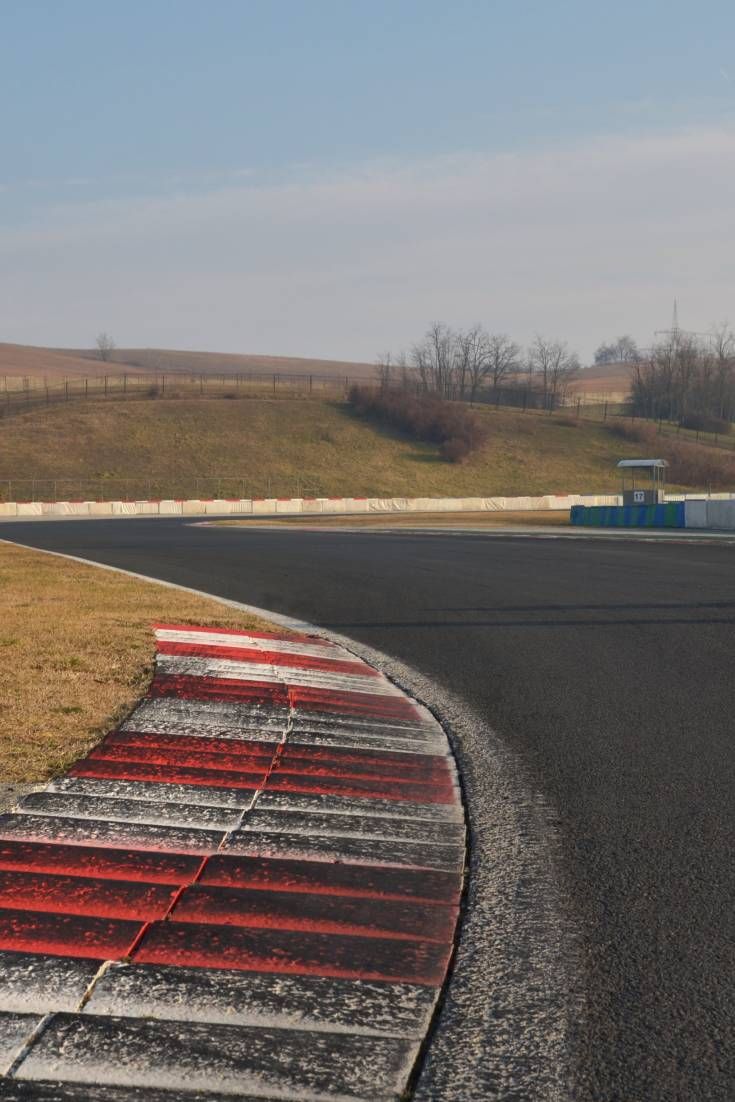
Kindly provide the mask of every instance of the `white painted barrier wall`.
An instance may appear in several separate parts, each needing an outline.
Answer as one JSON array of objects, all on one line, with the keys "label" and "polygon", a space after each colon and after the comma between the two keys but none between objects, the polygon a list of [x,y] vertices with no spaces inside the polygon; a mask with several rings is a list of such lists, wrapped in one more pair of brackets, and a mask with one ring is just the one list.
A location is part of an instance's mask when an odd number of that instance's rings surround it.
[{"label": "white painted barrier wall", "polygon": [[[622,503],[620,495],[572,494],[512,497],[431,498],[427,497],[363,498],[352,497],[301,499],[174,500],[122,502],[36,502],[0,503],[0,517],[50,517],[201,516],[345,515],[371,513],[474,512],[493,511],[568,510],[573,505],[618,505]],[[667,499],[687,501],[686,527],[735,529],[735,495],[717,494],[705,499],[695,495],[669,495]]]},{"label": "white painted barrier wall", "polygon": [[735,499],[724,500],[720,499],[688,499],[685,504],[685,527],[690,528],[735,531]]},{"label": "white painted barrier wall", "polygon": [[304,499],[241,499],[132,501],[80,501],[0,503],[0,517],[53,516],[114,517],[125,516],[330,515],[342,515],[374,513],[435,512],[468,512],[547,509],[565,510],[576,504],[603,505],[620,503],[619,495],[584,495],[580,494],[513,497],[419,498],[399,497],[391,498],[339,497]]}]

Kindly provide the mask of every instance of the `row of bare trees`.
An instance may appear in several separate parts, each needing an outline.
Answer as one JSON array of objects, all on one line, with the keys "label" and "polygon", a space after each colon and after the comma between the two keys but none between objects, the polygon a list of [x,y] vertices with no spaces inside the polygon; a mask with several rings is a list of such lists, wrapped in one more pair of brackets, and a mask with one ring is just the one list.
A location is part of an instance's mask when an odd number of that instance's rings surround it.
[{"label": "row of bare trees", "polygon": [[444,398],[475,402],[488,387],[494,390],[511,382],[527,386],[537,393],[544,405],[553,405],[558,403],[580,370],[579,358],[564,341],[536,337],[526,352],[506,334],[489,332],[479,324],[466,330],[454,329],[442,323],[433,323],[419,342],[397,356],[387,353],[379,357],[377,367],[381,387],[415,388],[422,392]]},{"label": "row of bare trees", "polygon": [[735,420],[735,334],[727,327],[721,327],[708,340],[676,331],[648,352],[639,356],[633,366],[632,399],[635,411],[641,416],[680,422],[694,428],[716,427],[705,422],[720,422],[721,426]]}]

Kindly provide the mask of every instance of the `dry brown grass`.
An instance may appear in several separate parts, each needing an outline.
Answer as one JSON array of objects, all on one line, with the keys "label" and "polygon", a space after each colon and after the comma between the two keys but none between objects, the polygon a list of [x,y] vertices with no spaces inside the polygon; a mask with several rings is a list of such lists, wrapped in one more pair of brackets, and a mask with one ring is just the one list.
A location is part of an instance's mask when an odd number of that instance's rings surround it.
[{"label": "dry brown grass", "polygon": [[[291,496],[299,479],[308,496],[482,496],[555,493],[616,492],[619,482],[614,463],[631,454],[631,444],[613,436],[602,426],[582,421],[580,427],[568,427],[553,417],[480,407],[475,414],[487,429],[488,444],[464,463],[455,465],[442,460],[435,446],[365,422],[352,415],[346,405],[334,401],[254,398],[234,402],[226,399],[110,402],[79,402],[18,415],[4,422],[0,440],[0,478],[97,479],[99,483],[84,492],[111,498],[123,493],[115,478],[137,479],[131,496],[147,496],[146,479],[155,478],[154,496],[196,496],[194,478],[220,474],[245,476],[245,496]],[[241,493],[234,482],[226,497]]]},{"label": "dry brown grass", "polygon": [[115,352],[113,360],[124,361],[148,372],[190,372],[207,375],[243,373],[274,373],[302,375],[310,374],[373,379],[375,375],[375,365],[367,363],[314,358],[256,355],[161,349],[120,349]]},{"label": "dry brown grass", "polygon": [[0,388],[4,388],[6,376],[9,389],[14,389],[26,378],[30,380],[47,378],[49,383],[58,382],[66,378],[92,376],[104,374],[105,368],[101,361],[88,359],[73,351],[58,350],[39,347],[0,343]]},{"label": "dry brown grass", "polygon": [[152,622],[197,623],[240,628],[270,628],[261,620],[208,599],[105,570],[0,542],[0,780],[16,782],[44,780],[63,771],[129,710],[145,688],[151,676],[154,651]]},{"label": "dry brown grass", "polygon": [[[431,528],[444,527],[448,528],[521,526],[526,527],[570,525],[570,510],[507,510],[509,511],[448,513],[442,512],[353,515],[349,516],[303,516],[263,522],[270,526],[336,528]],[[237,527],[259,523],[251,521],[222,521],[214,523],[222,526]]]},{"label": "dry brown grass", "polygon": [[120,348],[115,350],[110,361],[104,364],[93,349],[57,349],[0,343],[0,385],[4,376],[55,381],[68,377],[164,372],[178,372],[211,375],[255,372],[303,375],[324,375],[365,379],[374,379],[375,367],[368,363],[311,358],[219,353],[180,350]]}]

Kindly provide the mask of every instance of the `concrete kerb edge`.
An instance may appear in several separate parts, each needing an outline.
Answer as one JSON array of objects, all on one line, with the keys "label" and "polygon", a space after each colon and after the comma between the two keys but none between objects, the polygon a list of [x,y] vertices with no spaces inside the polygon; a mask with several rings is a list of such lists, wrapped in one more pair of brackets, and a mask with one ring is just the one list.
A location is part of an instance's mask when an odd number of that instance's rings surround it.
[{"label": "concrete kerb edge", "polygon": [[[419,1051],[408,1081],[408,1091],[411,1096],[420,1077],[426,1056],[437,1031],[446,993],[451,982],[467,909],[469,870],[471,866],[471,818],[454,739],[443,722],[440,714],[413,693],[411,689],[386,673],[391,680],[433,715],[444,731],[454,759],[466,825],[465,838],[465,857],[459,911],[453,944],[446,975],[431,1018],[429,1028],[419,1046]],[[217,596],[198,589],[163,580],[78,556],[37,548],[0,537],[0,543],[22,547],[56,557],[104,569],[143,581],[207,598],[225,606],[250,613],[286,629],[324,637],[357,655],[359,645],[345,636],[322,629],[312,623],[256,606]],[[30,792],[45,788],[48,781],[30,784],[0,785],[0,810],[6,810]],[[383,667],[391,662],[390,657],[370,648],[359,648],[373,655],[373,662],[377,657]],[[6,788],[17,792],[17,798],[7,803]]]},{"label": "concrete kerb edge", "polygon": [[[449,1102],[485,1096],[490,1083],[494,1092],[519,1092],[549,1102],[564,1102],[569,1062],[568,1041],[570,1022],[584,998],[578,988],[580,970],[576,931],[572,931],[554,872],[559,868],[555,809],[548,807],[527,778],[524,766],[481,717],[468,713],[462,701],[432,683],[417,670],[373,648],[300,619],[175,583],[88,559],[0,538],[1,542],[103,569],[213,600],[217,603],[262,617],[285,629],[319,635],[345,647],[375,666],[432,713],[443,728],[455,759],[467,826],[467,859],[457,932],[446,980],[411,1077],[416,1102],[434,1102],[439,1097]],[[502,902],[511,910],[503,926],[507,937],[498,944],[491,939],[495,970],[507,975],[509,992],[492,995],[494,1008],[500,1000],[507,1018],[522,1017],[517,1028],[507,1028],[499,1043],[484,1018],[474,1038],[465,1027],[462,1008],[455,1012],[455,1005],[462,1002],[452,986],[473,918],[472,887],[477,885],[475,830],[488,804],[471,796],[472,754],[463,747],[465,739],[485,745],[499,776],[499,788],[513,791],[520,807],[508,808],[503,800],[492,810],[507,818],[496,833],[501,842],[494,854],[518,859],[524,868],[515,877],[535,878],[546,924],[543,937],[537,937],[538,917],[535,913],[525,937],[536,938],[533,948],[550,960],[553,979],[541,1007],[534,1008],[541,1027],[527,1030],[527,999],[518,999],[518,986],[525,997],[533,987],[539,964],[535,957],[526,967],[526,988],[509,941],[516,936],[517,902],[500,886]],[[490,987],[485,977],[491,969],[476,968],[473,953],[487,946],[484,938],[481,947],[468,948],[470,972],[482,972],[481,994]],[[531,844],[515,830],[519,816],[526,816],[521,825],[532,832]],[[480,926],[492,916],[490,911],[479,917]],[[545,854],[540,862],[535,854],[540,850]],[[504,861],[495,863],[503,874]],[[514,958],[510,967],[503,954]],[[550,898],[556,891],[559,901]]]}]

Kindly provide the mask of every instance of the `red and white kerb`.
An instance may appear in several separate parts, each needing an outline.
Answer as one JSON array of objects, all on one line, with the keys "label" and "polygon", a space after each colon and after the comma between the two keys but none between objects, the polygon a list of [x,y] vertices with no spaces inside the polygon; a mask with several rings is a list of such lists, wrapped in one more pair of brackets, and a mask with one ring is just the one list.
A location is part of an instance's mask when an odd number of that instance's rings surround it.
[{"label": "red and white kerb", "polygon": [[158,625],[156,672],[148,694],[124,723],[62,777],[0,818],[0,1091],[4,1099],[118,1100],[125,1088],[141,1088],[152,1102],[197,1099],[387,1100],[403,1096],[443,983],[453,947],[464,866],[465,826],[454,764],[444,732],[431,715],[374,669],[339,646],[318,637]]}]

